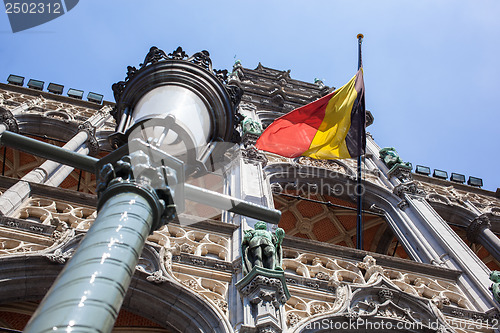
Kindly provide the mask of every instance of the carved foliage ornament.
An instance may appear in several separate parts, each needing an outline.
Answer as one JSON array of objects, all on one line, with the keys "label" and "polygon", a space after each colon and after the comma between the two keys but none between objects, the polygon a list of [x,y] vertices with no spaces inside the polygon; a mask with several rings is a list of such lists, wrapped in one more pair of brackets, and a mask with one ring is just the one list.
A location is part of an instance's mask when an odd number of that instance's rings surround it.
[{"label": "carved foliage ornament", "polygon": [[397,289],[384,278],[380,278],[376,286],[361,288],[354,292],[348,315],[353,318],[363,318],[365,319],[381,317],[412,323],[423,331],[439,327],[444,327],[445,323],[440,318],[436,310],[431,306],[431,302],[436,303],[434,300],[424,300],[419,297],[407,294]]},{"label": "carved foliage ornament", "polygon": [[409,182],[401,183],[394,188],[393,193],[397,195],[399,197],[404,199],[404,195],[405,193],[417,195],[425,195],[425,193],[422,189],[418,187],[416,182],[415,181],[411,181]]},{"label": "carved foliage ornament", "polygon": [[96,127],[91,124],[90,122],[86,121],[85,122],[78,126],[78,131],[83,131],[87,133],[87,143],[89,150],[89,155],[94,156],[96,156],[99,152],[99,144],[96,135]]},{"label": "carved foliage ornament", "polygon": [[74,251],[73,250],[75,249],[71,249],[65,252],[60,248],[54,251],[54,253],[50,253],[43,255],[47,258],[52,262],[62,264],[66,263],[66,262],[72,255]]},{"label": "carved foliage ornament", "polygon": [[242,150],[242,155],[246,160],[259,162],[263,164],[262,166],[264,167],[266,166],[268,161],[265,155],[259,151],[254,147],[250,147]]},{"label": "carved foliage ornament", "polygon": [[262,287],[271,287],[276,290],[276,294],[272,296],[274,300],[275,299],[280,303],[285,304],[288,298],[288,297],[283,287],[282,281],[277,278],[268,277],[261,275],[256,275],[250,283],[241,289],[240,292],[243,296],[247,296],[251,294],[255,289]]},{"label": "carved foliage ornament", "polygon": [[2,123],[6,126],[9,131],[17,133],[19,132],[19,128],[16,120],[11,112],[5,108],[0,106],[0,124]]}]

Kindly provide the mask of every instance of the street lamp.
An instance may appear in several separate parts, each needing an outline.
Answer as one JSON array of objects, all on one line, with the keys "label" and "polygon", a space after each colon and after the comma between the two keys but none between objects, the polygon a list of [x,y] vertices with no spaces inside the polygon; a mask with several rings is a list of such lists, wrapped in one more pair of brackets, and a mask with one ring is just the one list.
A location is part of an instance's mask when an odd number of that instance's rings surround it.
[{"label": "street lamp", "polygon": [[165,152],[181,159],[188,168],[187,173],[191,173],[206,163],[210,154],[217,142],[232,141],[239,138],[235,128],[241,120],[241,116],[234,110],[242,95],[241,88],[233,84],[227,84],[227,71],[213,71],[208,51],[200,51],[189,58],[180,46],[169,55],[153,46],[138,69],[129,65],[126,79],[113,85],[116,104],[113,114],[117,122],[116,133],[109,138],[113,147],[119,147],[132,138],[139,137],[156,146]]},{"label": "street lamp", "polygon": [[114,116],[117,121],[116,133],[108,138],[115,148],[122,147],[101,160],[86,156],[75,156],[60,148],[6,131],[0,137],[0,144],[12,146],[30,153],[70,165],[91,170],[95,165],[98,176],[98,216],[72,257],[58,277],[25,328],[25,332],[110,332],[113,326],[148,235],[165,223],[171,221],[183,206],[184,197],[219,208],[277,224],[281,212],[184,183],[186,175],[203,172],[218,143],[238,138],[235,128],[238,121],[235,110],[242,93],[239,87],[225,84],[227,71],[213,71],[208,52],[202,51],[189,58],[181,48],[168,55],[153,46],[139,69],[128,67],[127,78],[113,85],[116,102]]}]

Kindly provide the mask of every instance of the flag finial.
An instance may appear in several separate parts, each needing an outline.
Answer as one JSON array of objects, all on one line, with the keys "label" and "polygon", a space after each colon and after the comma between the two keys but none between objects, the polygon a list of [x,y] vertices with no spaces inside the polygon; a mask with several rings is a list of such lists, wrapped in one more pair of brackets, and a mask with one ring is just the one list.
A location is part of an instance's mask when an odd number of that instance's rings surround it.
[{"label": "flag finial", "polygon": [[357,39],[363,39],[364,37],[364,35],[360,33],[357,35]]}]

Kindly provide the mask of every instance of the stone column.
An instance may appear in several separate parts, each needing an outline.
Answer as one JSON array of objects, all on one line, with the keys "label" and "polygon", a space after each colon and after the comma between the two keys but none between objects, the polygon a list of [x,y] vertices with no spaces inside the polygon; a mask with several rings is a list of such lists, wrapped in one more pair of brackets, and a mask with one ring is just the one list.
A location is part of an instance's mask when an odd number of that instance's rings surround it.
[{"label": "stone column", "polygon": [[[257,139],[258,135],[250,133],[246,133],[242,135],[241,146],[241,153],[242,157],[239,164],[239,172],[236,187],[241,196],[241,199],[257,204],[269,207],[273,207],[273,200],[270,188],[264,176],[263,168],[267,162],[265,155],[258,151],[254,146]],[[248,315],[245,310],[245,306],[240,300],[240,295],[238,295],[238,288],[232,283],[230,290],[230,304],[234,310],[231,320],[236,329],[245,325]],[[241,243],[243,239],[244,231],[253,227],[258,220],[242,216],[236,218],[240,220],[240,227],[233,233],[233,258],[237,260],[238,268],[241,263]],[[238,270],[234,277],[234,282],[243,278],[243,274],[242,270]],[[274,226],[268,226],[271,230]]]},{"label": "stone column", "polygon": [[[60,165],[50,176],[45,182],[44,184],[47,185],[56,187],[60,185],[71,173],[74,169],[73,167],[66,165]],[[78,148],[77,148],[76,152],[83,155],[89,155],[89,151],[90,151],[86,144],[84,143]]]},{"label": "stone column", "polygon": [[482,245],[496,260],[500,261],[500,240],[491,230],[491,223],[487,215],[483,214],[475,218],[470,224],[467,229],[467,238],[470,242],[474,243],[478,243]]},{"label": "stone column", "polygon": [[451,228],[439,215],[422,196],[404,193],[405,200],[408,204],[405,213],[411,217],[411,222],[418,231],[426,235],[426,241],[421,245],[441,255],[438,260],[426,261],[463,272],[458,281],[459,286],[465,291],[469,298],[481,312],[490,309],[494,304],[491,298],[491,293],[489,289],[491,282],[489,278],[490,271],[471,249],[467,245]]}]

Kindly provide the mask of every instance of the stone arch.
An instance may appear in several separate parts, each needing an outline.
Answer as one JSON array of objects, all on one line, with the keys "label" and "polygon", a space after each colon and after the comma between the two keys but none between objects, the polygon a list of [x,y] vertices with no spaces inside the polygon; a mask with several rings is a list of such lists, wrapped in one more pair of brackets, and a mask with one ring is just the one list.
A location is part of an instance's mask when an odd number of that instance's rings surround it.
[{"label": "stone arch", "polygon": [[[218,311],[201,296],[194,293],[172,279],[157,284],[146,279],[150,274],[136,270],[123,304],[121,308],[152,321],[175,332],[207,332],[214,331],[223,333],[232,332],[231,326],[226,318],[222,318]],[[64,266],[60,264],[51,262],[45,257],[39,254],[31,255],[14,255],[4,258],[0,267],[0,304],[6,304],[25,301],[38,301],[42,299]]]},{"label": "stone arch", "polygon": [[329,332],[339,330],[346,332],[401,332],[405,333],[430,332],[453,332],[450,328],[437,308],[431,301],[399,290],[393,283],[380,274],[374,284],[361,287],[349,287],[345,305],[341,311],[337,312],[324,313],[309,320],[301,323],[291,330],[291,333]]},{"label": "stone arch", "polygon": [[20,132],[24,134],[44,137],[45,136],[59,140],[68,141],[78,132],[78,124],[70,119],[63,119],[46,116],[44,113],[27,113],[16,116],[16,119],[18,123]]},{"label": "stone arch", "polygon": [[[328,189],[336,196],[347,201],[355,202],[354,187],[356,183],[352,176],[334,170],[316,167],[300,165],[293,165],[289,163],[273,163],[266,166],[264,170],[273,190],[276,191],[292,186],[306,188],[311,184],[315,184],[320,191]],[[409,239],[404,236],[404,228],[407,224],[403,216],[402,209],[398,206],[403,200],[388,189],[368,181],[364,182],[365,188],[363,202],[363,210],[370,210],[383,215],[392,232],[399,241],[410,258],[419,261],[427,261],[420,259],[421,255],[415,251]],[[333,190],[343,188],[343,191]]]},{"label": "stone arch", "polygon": [[471,222],[477,215],[477,214],[470,209],[450,202],[445,202],[441,200],[437,200],[436,196],[428,195],[427,200],[432,207],[445,221],[460,225],[466,228]]}]

